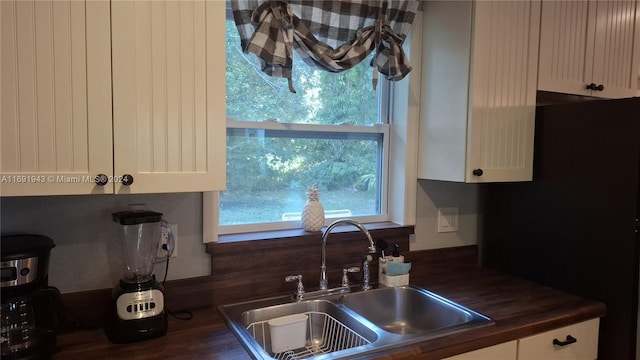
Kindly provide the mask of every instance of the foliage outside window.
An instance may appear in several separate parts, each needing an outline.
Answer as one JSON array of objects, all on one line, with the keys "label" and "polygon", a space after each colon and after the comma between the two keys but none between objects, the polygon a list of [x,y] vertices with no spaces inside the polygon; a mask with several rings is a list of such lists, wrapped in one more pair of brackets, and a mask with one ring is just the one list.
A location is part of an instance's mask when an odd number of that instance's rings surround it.
[{"label": "foliage outside window", "polygon": [[340,73],[333,73],[311,69],[301,61],[294,61],[294,78],[297,94],[290,93],[286,79],[268,77],[261,71],[259,61],[253,54],[243,54],[234,21],[227,21],[227,191],[220,194],[220,226],[271,223],[294,220],[304,206],[306,188],[315,183],[321,191],[320,199],[326,212],[337,212],[336,216],[380,216],[385,214],[385,155],[388,129],[386,111],[389,98],[386,86],[380,86],[376,94],[371,86],[372,72],[368,59],[351,69]]}]

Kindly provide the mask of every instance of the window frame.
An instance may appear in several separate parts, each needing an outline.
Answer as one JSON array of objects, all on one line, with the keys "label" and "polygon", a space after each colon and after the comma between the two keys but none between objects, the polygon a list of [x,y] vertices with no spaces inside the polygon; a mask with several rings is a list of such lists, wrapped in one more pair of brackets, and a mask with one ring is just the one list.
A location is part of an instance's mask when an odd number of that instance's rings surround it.
[{"label": "window frame", "polygon": [[[389,130],[389,135],[387,183],[387,194],[384,199],[387,205],[387,221],[404,226],[415,226],[417,218],[416,210],[417,202],[417,170],[419,141],[418,136],[420,105],[420,84],[422,77],[421,66],[415,66],[413,70],[404,81],[396,82],[388,82],[380,78],[379,86],[387,86],[386,91],[390,92],[393,100],[388,102],[388,108],[381,113],[387,115],[387,123],[393,125]],[[202,197],[203,233],[203,243],[218,242],[218,235],[231,236],[229,231],[220,231],[219,226],[219,192],[204,192]],[[422,60],[422,32],[411,30],[405,42],[405,51],[413,64],[420,64]],[[418,9],[412,28],[422,29],[422,11]],[[267,233],[254,230],[256,236],[268,238]],[[233,19],[229,6],[227,10],[227,19]],[[363,222],[368,223],[367,219],[358,219]]]},{"label": "window frame", "polygon": [[[272,121],[259,122],[239,121],[231,119],[227,119],[227,128],[255,129],[308,132],[331,133],[382,134],[382,155],[380,173],[381,177],[380,192],[380,214],[364,216],[354,216],[350,218],[363,222],[375,222],[388,221],[389,217],[388,210],[388,187],[389,149],[389,124],[378,124],[370,126],[335,125],[320,125],[283,123]],[[233,225],[221,225],[218,218],[218,235],[260,231],[283,230],[301,228],[301,220],[258,223],[241,224]],[[329,224],[337,218],[326,218],[325,225]],[[220,204],[218,200],[217,206],[219,211]]]}]

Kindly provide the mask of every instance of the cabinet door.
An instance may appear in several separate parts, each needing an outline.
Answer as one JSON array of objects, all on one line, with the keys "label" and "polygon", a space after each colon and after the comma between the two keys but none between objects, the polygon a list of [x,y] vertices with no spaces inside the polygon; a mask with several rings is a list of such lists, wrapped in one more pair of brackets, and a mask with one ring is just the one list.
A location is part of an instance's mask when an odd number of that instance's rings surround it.
[{"label": "cabinet door", "polygon": [[444,359],[445,360],[517,360],[517,340],[512,341],[496,345],[465,353]]},{"label": "cabinet door", "polygon": [[220,190],[225,186],[226,143],[225,94],[225,3],[214,1],[113,1],[112,6],[114,169],[115,176],[132,175],[135,182],[128,187],[116,182],[115,193],[171,192]]},{"label": "cabinet door", "polygon": [[539,1],[478,1],[475,6],[475,17],[470,92],[467,144],[466,182],[527,181],[532,179],[533,159],[533,147],[536,95],[540,5]]},{"label": "cabinet door", "polygon": [[112,192],[112,187],[97,187],[92,179],[99,173],[112,174],[110,44],[109,1],[9,1],[0,1],[1,25],[1,142],[2,146],[1,163],[2,180],[0,195],[46,195],[99,193]]},{"label": "cabinet door", "polygon": [[[525,181],[532,179],[533,150],[538,52],[540,1],[424,1],[422,82],[421,87],[421,114],[418,177],[425,179],[466,182]],[[474,170],[482,170],[482,176],[474,176]]]},{"label": "cabinet door", "polygon": [[592,83],[603,84],[604,90],[600,92],[593,91],[593,96],[612,98],[634,97],[637,89],[637,67],[640,61],[639,55],[640,51],[640,16],[637,12],[637,5],[636,1],[621,0],[623,1],[598,1],[596,9],[594,52]]},{"label": "cabinet door", "polygon": [[595,1],[542,1],[538,85],[539,90],[589,96],[592,92],[585,87],[591,82],[592,76],[595,29],[595,12],[589,9],[595,7]]},{"label": "cabinet door", "polygon": [[[637,1],[622,0],[618,1],[605,0],[605,1],[544,1],[542,6],[538,89],[571,94],[610,98],[634,97],[637,87],[636,69],[640,61],[640,17],[637,11]],[[602,91],[594,91],[587,89],[587,85],[592,83],[605,87]]]},{"label": "cabinet door", "polygon": [[518,360],[537,360],[541,359],[550,360],[561,360],[565,359],[582,360],[593,360],[597,358],[598,346],[598,335],[599,319],[594,319],[584,322],[568,326],[525,338],[518,340]]}]

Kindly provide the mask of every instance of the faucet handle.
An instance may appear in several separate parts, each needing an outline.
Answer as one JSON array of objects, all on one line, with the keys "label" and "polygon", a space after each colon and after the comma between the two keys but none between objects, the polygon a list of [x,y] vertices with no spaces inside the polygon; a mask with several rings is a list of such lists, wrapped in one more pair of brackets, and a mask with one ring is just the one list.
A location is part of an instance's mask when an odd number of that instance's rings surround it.
[{"label": "faucet handle", "polygon": [[351,267],[349,268],[343,269],[342,284],[340,284],[344,287],[348,287],[349,285],[348,273],[353,273],[361,271],[359,267]]},{"label": "faucet handle", "polygon": [[289,282],[298,281],[296,292],[294,294],[297,300],[301,300],[303,295],[305,292],[304,286],[302,280],[302,275],[298,274],[299,275],[294,275],[286,276],[284,281]]}]

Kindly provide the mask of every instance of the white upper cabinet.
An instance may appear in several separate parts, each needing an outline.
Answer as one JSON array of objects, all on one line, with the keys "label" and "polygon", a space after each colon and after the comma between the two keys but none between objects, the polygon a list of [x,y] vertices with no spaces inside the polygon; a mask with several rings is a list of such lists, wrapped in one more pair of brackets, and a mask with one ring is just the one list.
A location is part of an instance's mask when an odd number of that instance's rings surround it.
[{"label": "white upper cabinet", "polygon": [[131,186],[116,183],[116,192],[166,192],[219,190],[225,187],[226,163],[225,147],[226,135],[225,71],[225,2],[180,0],[176,1],[112,1],[113,91],[114,175],[131,174],[135,180]]},{"label": "white upper cabinet", "polygon": [[111,80],[109,3],[104,1],[83,2],[79,1],[4,1],[0,2],[1,26],[1,117],[0,121],[1,171],[0,195],[70,194],[104,192],[104,188],[96,186],[92,179],[98,173],[112,174],[113,164],[111,128]]},{"label": "white upper cabinet", "polygon": [[539,90],[598,97],[613,98],[633,97],[638,87],[637,73],[640,62],[640,17],[637,1],[624,0],[620,1],[601,0],[597,1],[543,1],[542,6],[540,45]]},{"label": "white upper cabinet", "polygon": [[[221,190],[225,185],[225,3],[194,1],[9,1],[1,1],[2,43],[1,195],[36,195],[175,192]],[[94,180],[100,173],[108,183],[99,186]],[[122,179],[134,180],[126,186]]]},{"label": "white upper cabinet", "polygon": [[533,149],[540,15],[540,3],[536,1],[429,1],[424,3],[420,138],[418,177],[424,179],[466,182],[526,181],[532,179]]}]

